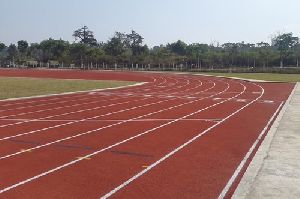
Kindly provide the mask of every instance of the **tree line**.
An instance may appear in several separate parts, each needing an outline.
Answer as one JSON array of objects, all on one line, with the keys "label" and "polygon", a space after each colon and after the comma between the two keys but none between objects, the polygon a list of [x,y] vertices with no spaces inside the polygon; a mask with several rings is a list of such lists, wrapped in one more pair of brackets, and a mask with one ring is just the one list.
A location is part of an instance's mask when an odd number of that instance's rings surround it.
[{"label": "tree line", "polygon": [[282,67],[299,67],[300,49],[299,38],[294,36],[293,33],[285,33],[274,36],[270,42],[250,43],[241,42],[235,43],[228,43],[213,45],[198,43],[188,44],[180,40],[176,42],[149,48],[144,42],[144,38],[134,30],[129,33],[115,32],[113,36],[106,42],[98,42],[95,38],[93,32],[85,26],[73,32],[74,39],[76,40],[72,43],[62,40],[48,39],[41,42],[28,44],[26,40],[21,40],[14,44],[6,45],[0,42],[0,66],[57,66],[87,68],[108,68],[115,67],[152,69],[150,68],[171,69],[185,69],[190,68],[194,69],[211,68],[220,68],[243,67],[253,68]]}]

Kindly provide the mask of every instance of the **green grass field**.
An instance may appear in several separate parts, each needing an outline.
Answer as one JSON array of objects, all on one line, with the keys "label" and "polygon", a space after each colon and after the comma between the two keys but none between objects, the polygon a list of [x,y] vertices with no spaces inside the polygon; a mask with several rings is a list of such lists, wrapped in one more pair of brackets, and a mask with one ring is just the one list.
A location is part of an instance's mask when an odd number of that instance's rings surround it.
[{"label": "green grass field", "polygon": [[300,74],[286,74],[268,73],[201,73],[204,74],[218,76],[233,77],[249,79],[262,80],[271,81],[290,82],[300,82]]},{"label": "green grass field", "polygon": [[0,77],[0,99],[16,98],[50,94],[57,94],[66,92],[83,91],[97,89],[110,88],[122,86],[131,85],[136,82],[114,81],[109,81],[87,80],[70,80],[54,79],[24,78],[20,78]]}]

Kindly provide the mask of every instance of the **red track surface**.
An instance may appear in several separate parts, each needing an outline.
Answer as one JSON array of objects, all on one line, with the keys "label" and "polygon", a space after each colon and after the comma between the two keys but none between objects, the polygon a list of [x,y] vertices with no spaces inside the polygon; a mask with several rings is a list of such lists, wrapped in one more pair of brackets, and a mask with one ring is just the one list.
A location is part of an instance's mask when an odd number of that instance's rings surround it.
[{"label": "red track surface", "polygon": [[[235,80],[199,76],[149,73],[118,72],[25,70],[0,70],[0,76],[49,77],[58,78],[127,80],[149,82],[144,85],[113,90],[100,91],[92,93],[88,92],[10,101],[0,101],[0,198],[98,198],[105,196],[120,198],[214,198],[218,197],[249,150],[276,111],[285,102],[293,88],[294,84],[272,83],[253,83]],[[226,193],[226,197],[230,197],[245,169],[241,172]]]}]

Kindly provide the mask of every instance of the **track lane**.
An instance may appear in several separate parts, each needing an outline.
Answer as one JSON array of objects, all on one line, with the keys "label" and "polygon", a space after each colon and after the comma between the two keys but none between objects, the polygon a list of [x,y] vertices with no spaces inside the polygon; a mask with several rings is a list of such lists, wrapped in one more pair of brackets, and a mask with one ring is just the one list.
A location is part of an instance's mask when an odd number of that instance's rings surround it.
[{"label": "track lane", "polygon": [[[23,124],[27,122],[34,122],[32,121],[37,119],[32,119],[34,120],[25,121],[21,121],[17,123],[19,124]],[[84,111],[80,110],[77,112],[73,112],[75,113],[79,113],[80,115],[80,119],[82,119],[82,116],[83,112]],[[54,118],[54,116],[49,116],[45,118],[38,118],[39,120],[41,119],[45,119]],[[171,101],[175,99],[170,99],[168,100],[161,100],[158,102],[157,102],[158,104],[164,101]],[[212,85],[214,86],[211,86],[205,89],[204,91],[211,89],[216,85]],[[33,133],[35,132],[30,132],[26,133],[18,133],[22,135],[24,135]],[[61,115],[56,115],[59,116],[64,116],[69,115],[69,113],[65,113]],[[102,117],[102,116],[98,114],[99,115],[94,116],[93,118],[95,119],[97,117]],[[2,137],[0,140],[7,139],[7,137]],[[109,115],[111,115],[111,112],[106,113]],[[56,126],[51,126],[53,127],[48,127],[48,128],[52,128]],[[137,109],[135,108],[131,109],[128,110],[130,110]],[[119,111],[122,112],[123,112],[123,110]],[[100,108],[95,108],[98,109]],[[201,90],[200,92],[202,92]],[[154,102],[153,104],[155,104]],[[147,105],[146,103],[145,105]],[[72,111],[71,113],[73,113]],[[91,119],[90,117],[89,119]],[[9,126],[8,124],[7,126]],[[45,128],[47,129],[47,127]]]},{"label": "track lane", "polygon": [[[170,124],[174,122],[174,121],[171,122],[167,124]],[[166,125],[165,123],[164,125]],[[135,135],[135,137],[136,137],[136,136]]]},{"label": "track lane", "polygon": [[[128,120],[128,113],[125,114],[127,114],[126,119],[125,121],[121,121],[105,127],[98,129],[94,129],[90,131],[82,133],[80,134],[83,135],[89,134],[102,129],[110,128],[117,125],[123,124],[130,121],[134,119],[138,119],[146,116],[151,115],[155,113],[159,113],[164,111],[172,109],[188,104],[192,103],[193,101],[190,102],[185,102],[185,103],[174,106],[171,106],[171,108],[168,104],[168,108],[163,109],[162,110],[160,106],[160,110],[149,113],[148,114],[147,111],[142,111],[143,115],[141,116],[137,116],[133,117],[132,115],[132,119]],[[0,139],[2,140],[6,140],[18,138],[21,136],[23,137],[25,135],[30,135],[37,132],[41,132],[41,130],[39,130],[37,131],[33,131],[25,133],[18,134],[14,136],[11,136]],[[49,134],[49,130],[51,130],[50,132],[52,136],[50,136],[55,138],[55,136],[53,134],[56,132],[62,132],[62,129],[55,129],[53,130],[53,128],[46,128],[48,129],[45,129]],[[65,124],[61,125],[60,123],[57,127],[64,126],[62,127],[67,131],[62,134],[64,137],[65,135],[66,134],[70,133],[69,127],[67,128],[65,128]],[[107,114],[102,115],[105,116],[109,116],[113,115],[111,112]],[[71,124],[77,123],[75,122],[77,121],[73,122],[68,122]],[[24,152],[18,152],[15,154],[19,154]],[[2,146],[5,148],[8,146],[4,145]],[[75,135],[70,138],[74,137],[77,137],[77,135]],[[155,106],[153,108],[157,109],[157,107]],[[213,88],[211,87],[207,88],[209,89]],[[165,100],[168,102],[171,100]],[[145,107],[145,105],[140,106],[143,107]],[[62,139],[60,140],[65,140],[66,138]],[[156,105],[158,104],[156,103],[153,104]],[[146,112],[147,114],[144,114],[144,112]],[[55,125],[54,128],[57,128],[56,127]],[[47,134],[44,136],[48,136]],[[44,131],[44,130],[43,128],[42,131]],[[134,112],[133,112],[133,113],[137,114]],[[13,143],[8,143],[11,144]]]},{"label": "track lane", "polygon": [[[67,171],[63,170],[65,172],[55,172],[55,174],[48,176],[45,178],[41,178],[38,180],[23,186],[18,187],[17,191],[8,192],[3,195],[4,196],[18,196],[16,195],[22,196],[22,194],[28,196],[34,197],[37,193],[41,195],[46,193],[51,195],[52,196],[56,196],[58,197],[60,195],[55,195],[55,193],[47,193],[46,188],[45,186],[41,186],[39,185],[45,184],[49,185],[51,187],[55,187],[58,192],[60,191],[58,190],[64,191],[66,197],[71,195],[67,194],[72,194],[71,191],[75,187],[84,187],[87,192],[89,192],[91,197],[94,196],[98,196],[96,195],[97,193],[99,197],[100,190],[104,190],[102,186],[99,190],[95,191],[95,187],[89,185],[92,185],[96,182],[92,182],[91,184],[87,181],[86,180],[93,176],[98,176],[98,175],[103,177],[105,176],[108,178],[107,182],[105,186],[110,183],[109,179],[110,179],[112,174],[117,175],[121,178],[123,174],[124,170],[124,168],[127,168],[125,173],[126,173],[126,176],[124,175],[123,181],[126,180],[129,172],[132,172],[129,176],[135,175],[134,174],[131,169],[130,165],[133,165],[130,163],[128,163],[128,153],[126,157],[126,149],[125,152],[122,148],[122,150],[115,150],[115,152],[110,152],[112,153],[106,154],[106,153],[100,156],[96,156],[98,157],[102,160],[98,163],[100,164],[107,163],[111,163],[111,160],[112,161],[116,164],[114,164],[109,168],[102,168],[95,167],[94,157],[90,160],[85,160],[81,161],[81,163],[76,165],[76,169],[72,170],[67,169]],[[136,183],[131,184],[130,187],[125,189],[125,191],[124,191],[117,193],[122,195],[120,196],[130,196],[134,198],[142,195],[137,195],[141,193],[140,190],[149,191],[149,190],[156,191],[156,193],[162,194],[161,191],[161,186],[155,186],[153,187],[151,182],[156,179],[151,178],[149,179],[147,178],[146,182],[144,185],[144,181],[139,179],[136,188]],[[135,155],[135,150],[139,150],[136,148],[142,148],[148,143],[153,143],[146,139],[142,142],[138,142],[144,139],[138,139],[135,141],[139,140],[136,144],[132,145],[133,144],[126,144],[121,146],[129,147],[131,150],[128,151]],[[163,172],[163,175],[162,172],[159,168],[159,172],[158,170],[159,176],[155,178],[157,179],[161,179],[162,182],[163,180],[164,179],[172,179],[170,175],[167,175],[172,168],[176,171],[179,167],[177,166],[177,169],[172,165],[166,168],[170,169],[165,171],[169,171],[167,172]],[[171,195],[175,196],[180,196],[180,190],[183,190],[182,189],[179,185],[177,190],[174,189],[174,185],[178,185],[177,180],[176,182],[172,182],[173,186],[170,185],[167,187],[170,191]],[[63,184],[63,186],[59,187],[58,188],[55,184],[59,178],[55,178],[59,176],[60,177],[65,176],[69,181],[72,186],[67,186],[67,184]],[[163,139],[159,137],[156,137],[153,141],[154,143],[157,142],[161,141],[161,144],[157,145],[153,145],[153,147],[149,147],[149,148],[153,148],[158,150],[159,152],[161,147],[157,147],[163,145],[165,140],[167,140],[168,139]],[[182,125],[176,126],[175,130],[171,131],[164,131],[164,132],[168,132],[170,133],[166,133],[166,135],[177,130],[184,126],[189,126],[189,123],[192,129],[193,128],[197,128],[195,124],[191,125],[192,124],[187,121],[181,121],[183,122],[187,122],[186,124]],[[135,158],[140,159],[144,158],[144,159],[152,157],[151,154],[147,153],[147,151],[141,151],[144,153],[136,153],[137,157]],[[255,112],[260,109],[265,109],[265,106],[268,106],[272,113],[272,107],[278,102],[271,104],[257,103],[262,107],[255,107],[259,109],[252,110]],[[97,141],[96,139],[92,140],[90,139],[86,139],[88,140],[79,140],[78,144],[83,143],[83,141],[89,143],[93,140],[97,145]],[[114,173],[107,173],[107,175],[104,175],[105,170],[106,171],[111,168],[113,168],[112,171]],[[82,171],[80,170],[85,171],[86,175],[82,175],[75,173]],[[232,106],[228,106],[228,109],[220,110],[221,113],[225,110],[232,110]],[[190,187],[190,193],[193,193],[195,187]],[[78,195],[73,195],[75,199],[76,197],[77,196],[81,196],[79,195],[84,193],[79,191]],[[239,106],[247,102],[240,102],[235,105]],[[111,159],[111,155],[116,156],[118,156],[118,158],[114,158],[114,160],[112,160]],[[196,165],[197,164],[192,164],[194,165],[189,165],[190,167],[195,169]],[[189,135],[191,135],[190,133],[195,132],[194,130],[190,129],[189,130]],[[78,179],[82,179],[82,181],[81,182],[75,181],[73,181],[77,178]],[[115,180],[118,182],[122,182],[122,180],[118,179],[112,179],[110,180]],[[244,98],[251,98],[252,95],[247,95],[249,96],[244,96]],[[135,171],[137,171],[141,169],[140,165],[137,169],[136,167]],[[181,134],[176,134],[176,138],[180,137]],[[150,175],[151,174],[157,171],[155,170],[150,172]],[[109,187],[114,187],[114,184],[110,184]],[[189,159],[187,160],[190,160],[189,157],[194,157],[195,156],[184,157]],[[87,174],[87,168],[91,168],[90,169]],[[189,172],[187,173],[192,173],[190,170],[193,171],[193,169],[190,169]],[[167,161],[171,161],[175,158],[172,158]],[[148,134],[151,135],[158,135],[160,134]],[[103,183],[102,181],[98,182],[99,184]],[[198,119],[203,116],[199,115]],[[216,115],[210,115],[210,119],[211,117]],[[196,122],[200,122],[198,121],[193,121],[192,123]],[[140,138],[144,138],[148,136],[144,136]],[[146,162],[147,161],[143,160],[142,163]],[[172,173],[174,177],[176,173]],[[161,176],[163,176],[167,178],[161,178]],[[197,151],[194,148],[193,152]],[[43,157],[42,152],[40,157]],[[179,163],[175,164],[173,165],[180,165],[179,164]],[[180,175],[184,174],[184,172],[183,171]],[[131,188],[131,186],[134,186],[134,189]],[[134,193],[131,191],[135,189]],[[174,194],[174,192],[178,192],[175,195]],[[217,100],[213,102],[217,102],[219,100]],[[231,124],[234,126],[235,124],[236,123]],[[203,125],[204,124],[199,125],[202,127]],[[161,131],[160,136],[163,133]],[[44,154],[47,154],[46,150]],[[124,167],[120,168],[120,165]],[[194,173],[195,176],[198,173]],[[51,179],[50,182],[47,180]],[[144,126],[148,124],[144,124],[143,126]],[[139,145],[141,147],[136,147]],[[54,147],[53,148],[48,151],[51,151]],[[100,171],[99,173],[95,171]],[[171,142],[169,143],[166,144],[171,144]],[[247,113],[245,116],[247,117]],[[146,128],[150,128],[149,126]],[[150,161],[150,163],[152,162],[154,161]],[[155,187],[157,187],[157,189],[155,189]],[[158,196],[162,196],[164,195],[160,195]],[[269,112],[265,113],[268,114]],[[209,114],[206,115],[209,116]],[[262,117],[264,117],[263,114]],[[204,149],[206,149],[205,146]],[[55,154],[54,151],[53,154]],[[68,152],[65,153],[68,154]],[[32,155],[34,155],[33,152]],[[54,160],[57,161],[57,159]],[[228,95],[229,97],[229,92]],[[148,184],[146,183],[149,182]],[[178,190],[179,192],[176,191]]]},{"label": "track lane", "polygon": [[[23,135],[31,134],[36,132],[40,132],[40,130],[36,130],[38,131],[31,131],[27,133],[18,134],[18,135],[14,136],[10,136],[8,137],[2,138],[2,140],[6,140],[11,139],[19,138],[19,135],[20,135],[24,136]],[[5,148],[10,148],[6,146],[8,145],[2,145],[4,149]],[[44,128],[46,129],[41,129],[42,131],[45,130],[49,130],[49,128]],[[66,126],[63,124],[64,125],[60,124],[56,126],[59,126],[57,127],[62,126]],[[209,87],[208,89],[212,88],[213,87]],[[69,122],[72,123],[76,123],[74,122]],[[54,128],[50,128],[51,130]],[[2,151],[6,151],[8,150],[4,150]],[[61,132],[61,131],[62,130],[58,131]],[[55,125],[54,127],[56,127]],[[55,130],[54,132],[56,132]],[[12,146],[11,148],[13,148]]]}]

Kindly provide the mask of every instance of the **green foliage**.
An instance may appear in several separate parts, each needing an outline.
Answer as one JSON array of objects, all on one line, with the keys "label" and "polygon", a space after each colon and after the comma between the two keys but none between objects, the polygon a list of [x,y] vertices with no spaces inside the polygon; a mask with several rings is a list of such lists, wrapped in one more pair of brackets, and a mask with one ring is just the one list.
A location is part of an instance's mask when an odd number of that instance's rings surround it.
[{"label": "green foliage", "polygon": [[50,38],[50,39],[42,41],[38,47],[37,48],[42,50],[43,54],[42,55],[42,60],[46,62],[47,62],[50,60],[63,60],[63,58],[66,54],[69,49],[69,43],[65,41],[61,40],[55,40]]},{"label": "green foliage", "polygon": [[43,60],[43,56],[44,52],[40,47],[40,45],[36,43],[32,43],[28,49],[27,52],[27,56],[31,58],[32,59],[39,61],[42,61]]},{"label": "green foliage", "polygon": [[27,50],[29,45],[28,46],[28,42],[24,40],[21,40],[17,42],[18,46],[17,47],[20,53],[26,53]]},{"label": "green foliage", "polygon": [[67,41],[50,39],[28,45],[26,41],[22,40],[18,42],[18,48],[13,44],[7,47],[0,42],[0,64],[9,62],[16,60],[29,60],[46,63],[50,60],[62,63],[66,66],[70,64],[74,65],[78,67],[87,68],[96,64],[103,67],[107,65],[110,67],[121,66],[130,67],[137,67],[141,65],[151,67],[162,69],[168,68],[193,69],[217,68],[222,69],[238,67],[251,69],[252,68],[265,68],[282,65],[284,60],[285,65],[290,66],[299,66],[300,50],[299,38],[292,35],[292,33],[287,33],[279,35],[272,40],[272,44],[262,42],[255,44],[242,42],[211,45],[198,43],[188,44],[180,40],[166,45],[161,45],[150,48],[144,43],[144,39],[140,34],[133,30],[129,33],[116,32],[107,42],[103,42],[97,43],[92,32],[85,26],[73,32],[73,36],[80,41],[71,44]]},{"label": "green foliage", "polygon": [[143,41],[144,38],[136,32],[132,30],[133,31],[129,34],[127,34],[125,35],[126,39],[125,40],[129,43],[127,43],[129,48],[131,49],[133,56],[135,56],[143,54],[145,49],[144,49],[142,45]]},{"label": "green foliage", "polygon": [[112,56],[121,56],[127,50],[128,46],[128,41],[125,33],[115,32],[115,34],[107,43],[104,47],[106,53]]},{"label": "green foliage", "polygon": [[283,33],[285,34],[280,34],[272,39],[272,41],[273,45],[277,48],[280,53],[281,62],[281,66],[283,66],[283,60],[289,57],[293,52],[294,48],[299,42],[299,38],[297,37],[293,37],[293,33]]},{"label": "green foliage", "polygon": [[0,52],[6,48],[6,45],[5,44],[0,42]]},{"label": "green foliage", "polygon": [[167,45],[167,47],[171,52],[182,56],[185,55],[186,55],[187,45],[187,44],[180,40],[179,39],[176,43],[172,43]]},{"label": "green foliage", "polygon": [[12,59],[16,58],[17,54],[18,56],[18,51],[16,45],[14,44],[10,44],[7,50],[8,54],[8,58]]}]

